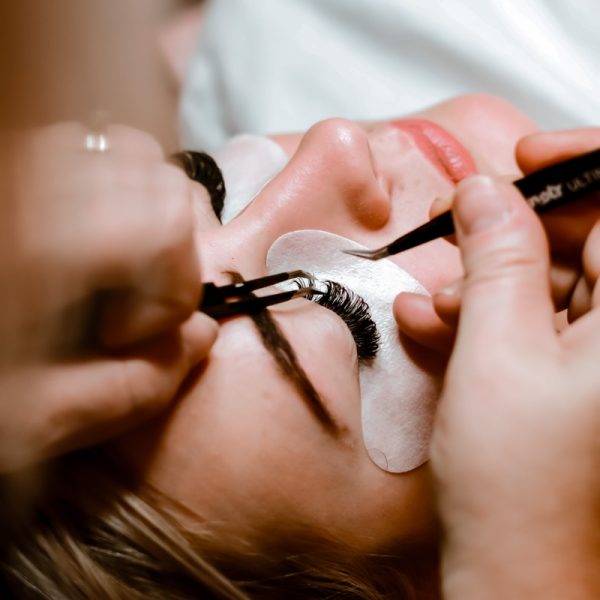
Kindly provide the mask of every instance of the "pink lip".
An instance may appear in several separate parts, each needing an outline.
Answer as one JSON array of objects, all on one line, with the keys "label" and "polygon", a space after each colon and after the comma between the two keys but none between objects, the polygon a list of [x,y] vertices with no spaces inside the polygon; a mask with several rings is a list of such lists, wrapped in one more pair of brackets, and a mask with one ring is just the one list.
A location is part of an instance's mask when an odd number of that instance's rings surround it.
[{"label": "pink lip", "polygon": [[476,173],[477,171],[473,158],[466,148],[447,131],[435,123],[422,119],[403,119],[390,122],[390,125],[410,134],[422,154],[429,159],[434,166],[454,183]]}]

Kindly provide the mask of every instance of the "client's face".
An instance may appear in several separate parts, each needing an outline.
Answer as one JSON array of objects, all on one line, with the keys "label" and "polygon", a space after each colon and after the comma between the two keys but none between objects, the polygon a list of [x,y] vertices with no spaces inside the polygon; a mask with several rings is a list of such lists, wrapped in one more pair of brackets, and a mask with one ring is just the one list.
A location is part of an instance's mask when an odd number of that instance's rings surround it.
[{"label": "client's face", "polygon": [[[317,394],[299,392],[298,372],[285,374],[273,356],[273,340],[265,342],[252,318],[240,317],[223,322],[215,345],[203,367],[191,379],[167,417],[128,436],[121,450],[140,469],[144,479],[208,519],[216,520],[235,531],[251,533],[275,528],[283,534],[325,532],[363,548],[375,548],[394,538],[424,534],[433,522],[425,465],[402,473],[389,473],[374,464],[363,444],[359,378],[360,358],[355,339],[339,314],[308,300],[298,299],[269,311],[291,346],[298,362]],[[227,283],[233,270],[248,279],[266,274],[266,256],[272,244],[285,233],[305,229],[326,230],[375,249],[425,221],[434,198],[451,196],[456,180],[476,170],[485,174],[519,176],[513,155],[516,140],[535,129],[533,123],[504,102],[488,97],[463,97],[413,116],[434,122],[461,142],[470,155],[465,155],[445,133],[423,122],[361,124],[336,119],[319,123],[303,135],[274,136],[291,159],[238,216],[224,226],[208,213],[206,205],[198,205],[198,244],[203,280]],[[456,249],[444,239],[436,241],[391,259],[431,292],[460,275],[460,261]],[[403,374],[398,373],[397,390],[401,395],[414,393],[413,381],[427,379],[435,391],[446,358],[407,344]],[[307,268],[300,250],[295,268]]]}]

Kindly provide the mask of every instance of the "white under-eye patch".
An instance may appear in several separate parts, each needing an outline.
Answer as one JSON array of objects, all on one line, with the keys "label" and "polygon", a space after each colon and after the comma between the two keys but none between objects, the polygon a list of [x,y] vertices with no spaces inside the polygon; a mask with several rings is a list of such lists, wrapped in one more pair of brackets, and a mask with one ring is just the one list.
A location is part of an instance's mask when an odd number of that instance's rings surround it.
[{"label": "white under-eye patch", "polygon": [[222,171],[226,189],[226,195],[221,220],[223,224],[228,223],[245,208],[268,182],[284,168],[288,161],[288,157],[279,145],[271,139],[265,137],[247,134],[235,136],[212,155]]},{"label": "white under-eye patch", "polygon": [[374,360],[362,363],[359,367],[361,399],[362,435],[367,452],[373,461],[384,470],[396,473],[410,471],[427,461],[435,404],[438,392],[436,384],[429,375],[412,360],[399,335],[392,311],[393,300],[399,292],[428,293],[418,281],[391,261],[383,260],[373,262],[344,254],[343,249],[365,249],[360,244],[328,232],[313,230],[303,230],[285,234],[274,242],[267,255],[267,268],[270,273],[293,270],[300,268],[313,274],[316,278],[333,280],[353,290],[367,302],[381,337],[379,352]]}]

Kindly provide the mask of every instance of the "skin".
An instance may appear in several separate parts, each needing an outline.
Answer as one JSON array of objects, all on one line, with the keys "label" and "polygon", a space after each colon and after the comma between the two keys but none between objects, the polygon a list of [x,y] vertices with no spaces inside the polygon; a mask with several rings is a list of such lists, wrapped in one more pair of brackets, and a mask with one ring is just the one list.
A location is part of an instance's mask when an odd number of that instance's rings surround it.
[{"label": "skin", "polygon": [[[354,344],[343,322],[329,311],[301,299],[271,311],[298,354],[298,358],[343,430],[338,439],[328,435],[285,380],[281,378],[248,317],[231,319],[221,325],[219,337],[203,367],[183,393],[176,406],[166,417],[120,441],[118,451],[140,474],[141,478],[204,516],[225,523],[224,527],[254,535],[276,523],[280,530],[326,532],[362,551],[380,547],[399,536],[406,538],[430,534],[434,523],[427,466],[396,476],[380,470],[369,459],[361,441],[360,402]],[[266,250],[284,232],[305,228],[326,229],[375,248],[426,219],[433,199],[452,195],[454,186],[412,145],[410,138],[385,124],[360,124],[334,119],[316,125],[304,135],[276,136],[292,160],[240,216],[224,227],[199,207],[198,244],[203,279],[222,283],[229,280],[222,272],[234,269],[248,278],[264,275]],[[513,152],[517,139],[535,130],[534,124],[506,102],[486,96],[469,96],[440,105],[419,115],[445,126],[471,151],[480,171],[495,175],[518,174]],[[394,260],[432,291],[448,283],[462,272],[457,249],[443,239]],[[440,377],[439,367],[431,367],[431,377]]]},{"label": "skin", "polygon": [[[445,598],[567,598],[580,599],[597,598],[600,592],[598,510],[600,503],[598,448],[600,380],[596,366],[599,344],[597,223],[591,222],[582,257],[583,279],[590,290],[590,302],[585,314],[559,332],[554,325],[554,310],[549,283],[548,237],[539,221],[512,186],[479,177],[460,183],[453,213],[465,272],[459,289],[460,317],[455,344],[446,374],[431,446],[431,460],[440,512],[445,528],[442,575]],[[592,148],[599,146],[597,132],[589,131],[586,137]],[[576,131],[565,135],[575,148]]]}]

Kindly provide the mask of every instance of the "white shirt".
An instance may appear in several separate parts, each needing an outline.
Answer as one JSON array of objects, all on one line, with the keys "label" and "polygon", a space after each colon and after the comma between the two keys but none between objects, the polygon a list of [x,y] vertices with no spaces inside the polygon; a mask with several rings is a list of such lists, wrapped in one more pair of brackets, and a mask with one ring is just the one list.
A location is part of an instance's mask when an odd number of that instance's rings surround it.
[{"label": "white shirt", "polygon": [[211,150],[239,131],[259,134],[304,130],[323,118],[338,116],[354,119],[376,119],[400,116],[462,93],[485,92],[504,96],[528,114],[544,128],[554,129],[598,124],[600,120],[600,2],[596,0],[213,0],[207,9],[204,25],[185,83],[181,106],[182,135],[185,146]]}]

